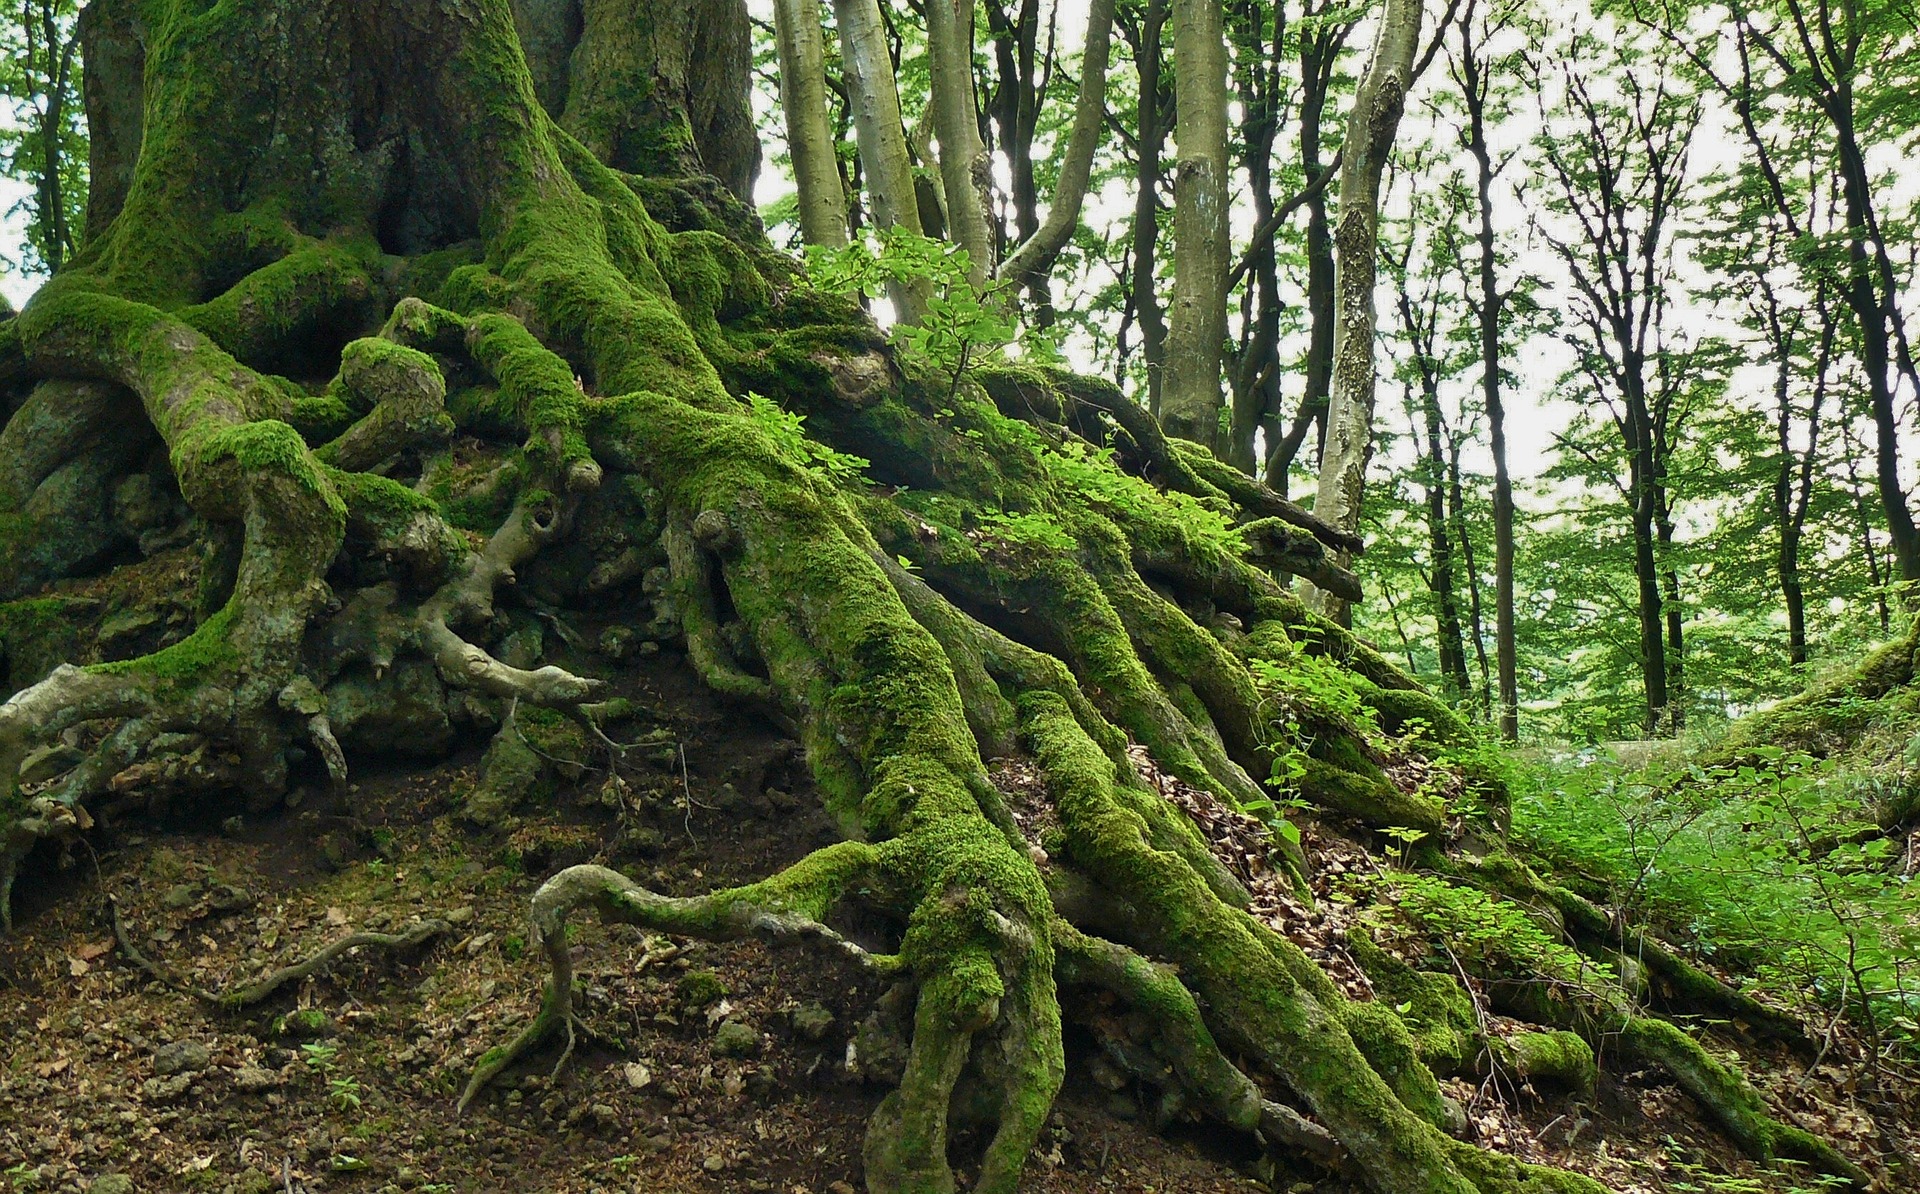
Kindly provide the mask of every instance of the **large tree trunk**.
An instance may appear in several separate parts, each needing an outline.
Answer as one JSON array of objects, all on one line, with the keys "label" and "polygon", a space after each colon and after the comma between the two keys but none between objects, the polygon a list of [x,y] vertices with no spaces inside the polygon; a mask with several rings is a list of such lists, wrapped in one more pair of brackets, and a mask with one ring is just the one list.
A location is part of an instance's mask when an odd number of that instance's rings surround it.
[{"label": "large tree trunk", "polygon": [[[337,721],[344,686],[455,707],[463,730],[537,706],[596,731],[616,770],[624,751],[602,728],[630,715],[591,676],[496,658],[496,593],[546,612],[590,603],[642,625],[666,620],[694,670],[742,711],[790,725],[848,837],[759,882],[700,897],[666,898],[600,866],[572,866],[542,884],[530,912],[551,973],[539,1014],[514,1044],[480,1055],[465,1097],[575,1022],[571,911],[714,940],[754,935],[833,951],[887,978],[912,1024],[904,1070],[869,1122],[863,1179],[874,1194],[943,1194],[957,1187],[948,1120],[971,1129],[973,1190],[1012,1194],[1062,1081],[1064,1012],[1118,1046],[1108,1000],[1131,1008],[1127,1043],[1165,1099],[1359,1178],[1381,1194],[1597,1194],[1597,1184],[1449,1139],[1440,1088],[1394,1002],[1349,997],[1297,943],[1252,913],[1244,877],[1309,863],[1276,814],[1252,775],[1273,771],[1270,677],[1307,651],[1337,662],[1416,776],[1435,776],[1426,750],[1464,742],[1457,718],[1337,626],[1311,616],[1253,561],[1264,551],[1348,589],[1321,554],[1347,537],[1203,454],[1170,442],[1111,386],[1028,368],[950,378],[886,344],[848,297],[814,292],[718,186],[672,172],[718,155],[667,98],[688,57],[662,30],[698,27],[712,0],[658,0],[637,10],[652,29],[596,68],[650,83],[655,116],[694,133],[647,177],[614,171],[543,109],[506,0],[98,1],[94,31],[133,80],[104,78],[96,102],[147,96],[140,148],[102,233],[0,333],[0,380],[13,415],[0,439],[1,545],[20,559],[41,535],[30,509],[129,486],[178,494],[164,535],[126,550],[204,539],[206,617],[163,650],[95,667],[59,666],[0,705],[0,900],[35,843],[80,836],[94,811],[163,798],[167,763],[182,764],[174,797],[202,804],[237,789],[270,806],[291,781],[344,785],[363,743]],[[1764,1115],[1757,1095],[1685,1036],[1634,1014],[1622,990],[1599,983],[1556,992],[1551,1012],[1666,1065],[1756,1154],[1838,1158]],[[1394,783],[1379,760],[1386,738],[1305,706],[1295,716],[1313,742],[1299,794],[1330,818],[1444,838],[1450,821],[1423,779]],[[26,754],[83,725],[84,760],[30,789],[19,781]],[[890,926],[897,953],[875,954],[828,927],[847,900]],[[1231,870],[1170,795],[1237,829]],[[1062,482],[1060,460],[1102,470],[1110,454],[1141,459],[1135,475]],[[1034,781],[996,785],[986,758],[1017,757]],[[43,573],[105,567],[41,555]],[[10,654],[27,609],[7,606]],[[641,577],[658,565],[670,578],[661,597]],[[1530,877],[1507,858],[1502,883]]]},{"label": "large tree trunk", "polygon": [[931,112],[939,142],[939,168],[946,192],[949,238],[969,255],[969,280],[983,289],[994,270],[995,241],[990,231],[991,166],[980,136],[973,70],[974,28],[974,0],[928,0],[925,8],[932,79]]}]

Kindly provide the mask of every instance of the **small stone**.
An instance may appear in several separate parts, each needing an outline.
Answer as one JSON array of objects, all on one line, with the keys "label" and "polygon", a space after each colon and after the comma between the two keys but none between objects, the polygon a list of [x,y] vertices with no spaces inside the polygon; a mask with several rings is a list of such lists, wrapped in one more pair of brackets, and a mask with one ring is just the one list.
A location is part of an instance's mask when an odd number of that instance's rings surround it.
[{"label": "small stone", "polygon": [[758,1051],[760,1041],[759,1034],[746,1024],[733,1020],[727,1020],[721,1024],[712,1042],[712,1052],[719,1057],[746,1057]]},{"label": "small stone", "polygon": [[795,1034],[809,1041],[818,1042],[825,1038],[835,1020],[833,1013],[817,1002],[809,1002],[796,1009],[791,1016],[791,1023]]},{"label": "small stone", "polygon": [[157,1077],[148,1079],[142,1084],[141,1093],[145,1100],[152,1103],[162,1104],[174,1101],[186,1093],[192,1082],[192,1076],[184,1073],[164,1078]]},{"label": "small stone", "polygon": [[849,1183],[845,1181],[836,1181],[829,1184],[827,1188],[827,1194],[857,1194],[855,1188]]},{"label": "small stone", "polygon": [[257,1093],[271,1089],[280,1085],[280,1076],[273,1071],[257,1066],[242,1066],[233,1073],[234,1088],[241,1093]]},{"label": "small stone", "polygon": [[722,1172],[726,1167],[726,1161],[724,1157],[718,1154],[709,1154],[703,1159],[702,1166],[707,1172],[714,1173]]},{"label": "small stone", "polygon": [[223,834],[230,837],[237,837],[243,832],[245,823],[243,817],[236,815],[224,819],[221,826]]},{"label": "small stone", "polygon": [[444,917],[447,923],[454,926],[461,926],[471,923],[475,916],[475,909],[470,905],[456,908],[448,912]]},{"label": "small stone", "polygon": [[652,1081],[652,1075],[650,1069],[644,1064],[637,1062],[628,1062],[623,1067],[623,1073],[626,1081],[631,1088],[637,1090],[646,1088]]},{"label": "small stone", "polygon": [[335,1027],[326,1013],[315,1007],[291,1012],[278,1021],[276,1031],[279,1036],[295,1039],[310,1039],[330,1035]]},{"label": "small stone", "polygon": [[589,1114],[602,1128],[611,1127],[619,1121],[619,1114],[612,1106],[602,1103],[596,1103],[590,1107]]},{"label": "small stone", "polygon": [[99,1176],[88,1185],[86,1194],[134,1194],[136,1188],[132,1179],[124,1174],[113,1173]]},{"label": "small stone", "polygon": [[152,1060],[155,1074],[161,1076],[196,1073],[206,1069],[211,1063],[211,1052],[206,1046],[195,1041],[187,1040],[174,1042],[157,1049]]},{"label": "small stone", "polygon": [[162,902],[165,908],[176,911],[187,908],[197,900],[200,890],[197,884],[183,883],[169,888],[163,897]]}]

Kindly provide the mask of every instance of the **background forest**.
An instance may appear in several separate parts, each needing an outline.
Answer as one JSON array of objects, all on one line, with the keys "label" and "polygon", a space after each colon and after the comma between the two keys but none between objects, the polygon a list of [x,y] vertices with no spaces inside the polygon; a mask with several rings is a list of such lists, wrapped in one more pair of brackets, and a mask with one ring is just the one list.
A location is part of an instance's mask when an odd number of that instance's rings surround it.
[{"label": "background forest", "polygon": [[[1502,527],[1498,474],[1510,475],[1514,678],[1522,737],[1580,743],[1732,717],[1803,687],[1810,669],[1853,658],[1895,620],[1888,593],[1914,567],[1909,502],[1916,388],[1904,310],[1913,270],[1915,12],[1901,3],[1550,5],[1459,0],[1427,14],[1414,85],[1383,186],[1379,303],[1383,376],[1365,510],[1367,598],[1354,612],[1361,630],[1483,719],[1499,707],[1497,549]],[[1231,271],[1222,435],[1228,454],[1282,490],[1312,492],[1332,370],[1337,182],[1348,103],[1374,34],[1368,5],[1225,4],[1230,61]],[[1021,351],[1049,342],[1075,366],[1108,375],[1153,402],[1166,359],[1175,168],[1172,35],[1164,2],[1116,4],[1103,126],[1079,218],[1052,274],[1050,305],[1030,309]],[[1088,6],[1078,0],[987,0],[975,72],[991,169],[990,232],[1002,252],[1029,238],[1057,203],[1082,73]],[[930,56],[917,21],[887,27],[918,184],[937,208]],[[771,3],[761,3],[761,112],[770,165],[756,192],[776,242],[801,242],[778,99]],[[842,87],[829,105],[854,224],[869,223]],[[1641,635],[1643,615],[1661,623],[1657,641]]]}]

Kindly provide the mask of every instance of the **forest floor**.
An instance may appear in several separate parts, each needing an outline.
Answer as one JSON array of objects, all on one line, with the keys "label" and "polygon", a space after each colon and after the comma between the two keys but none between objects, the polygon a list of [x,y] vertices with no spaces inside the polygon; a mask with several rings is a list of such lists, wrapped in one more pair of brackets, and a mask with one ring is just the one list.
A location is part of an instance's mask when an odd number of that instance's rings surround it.
[{"label": "forest floor", "polygon": [[[837,836],[812,791],[796,746],[768,726],[713,704],[677,655],[665,651],[627,672],[628,695],[656,714],[662,746],[622,791],[589,767],[541,808],[490,834],[461,820],[484,742],[447,761],[363,767],[351,791],[255,816],[236,808],[205,810],[195,819],[108,825],[66,869],[44,868],[22,886],[17,933],[0,941],[0,1189],[124,1194],[128,1191],[550,1191],[733,1194],[844,1194],[859,1189],[863,1124],[884,1089],[849,1071],[849,1043],[880,992],[863,972],[812,951],[668,941],[584,921],[574,926],[592,1039],[552,1076],[553,1053],[456,1114],[455,1097],[480,1052],[507,1039],[531,1017],[543,971],[524,927],[527,897],[544,876],[590,859],[619,867],[656,889],[683,895],[765,875]],[[1789,1191],[1793,1183],[1739,1161],[1681,1094],[1656,1074],[1607,1072],[1596,1098],[1451,1082],[1481,1142],[1591,1173],[1616,1190]],[[1250,1139],[1194,1124],[1154,1130],[1146,1102],[1080,1040],[1070,1040],[1067,1083],[1024,1188],[1039,1194],[1348,1190],[1342,1182],[1262,1166]],[[136,947],[190,985],[220,989],[250,980],[354,930],[396,930],[422,917],[446,918],[453,931],[410,952],[363,951],[243,1013],[222,1013],[132,967],[114,943],[109,892]],[[1749,1054],[1752,1072],[1796,1113],[1843,1138],[1874,1131],[1825,1081],[1792,1092],[1798,1070]]]}]

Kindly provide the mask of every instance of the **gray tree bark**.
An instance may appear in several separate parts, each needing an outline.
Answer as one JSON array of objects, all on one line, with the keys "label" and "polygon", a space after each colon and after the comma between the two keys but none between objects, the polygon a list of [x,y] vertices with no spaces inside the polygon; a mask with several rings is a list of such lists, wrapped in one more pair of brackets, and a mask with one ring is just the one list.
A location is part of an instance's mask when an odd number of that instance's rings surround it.
[{"label": "gray tree bark", "polygon": [[1162,421],[1169,434],[1215,448],[1220,440],[1219,422],[1224,406],[1221,371],[1227,324],[1226,280],[1229,263],[1227,120],[1227,64],[1221,0],[1173,0],[1174,52],[1177,94],[1175,204],[1175,274],[1162,397]]},{"label": "gray tree bark", "polygon": [[[1322,518],[1350,532],[1358,530],[1367,464],[1371,454],[1376,381],[1374,353],[1377,317],[1375,299],[1380,180],[1392,148],[1413,72],[1423,14],[1421,0],[1388,0],[1376,37],[1372,58],[1354,97],[1347,128],[1335,240],[1337,256],[1335,369],[1329,396],[1328,432],[1314,511]],[[1324,614],[1344,623],[1350,615],[1347,602],[1333,595],[1313,588],[1308,597]]]},{"label": "gray tree bark", "polygon": [[836,249],[847,244],[847,217],[833,134],[827,120],[823,30],[819,0],[776,0],[775,12],[780,72],[780,89],[789,150],[797,186],[800,225],[804,242]]}]

